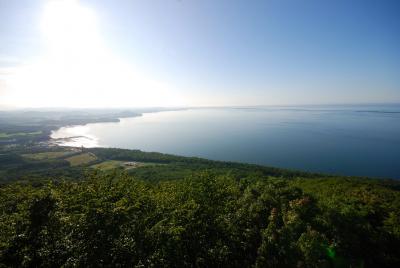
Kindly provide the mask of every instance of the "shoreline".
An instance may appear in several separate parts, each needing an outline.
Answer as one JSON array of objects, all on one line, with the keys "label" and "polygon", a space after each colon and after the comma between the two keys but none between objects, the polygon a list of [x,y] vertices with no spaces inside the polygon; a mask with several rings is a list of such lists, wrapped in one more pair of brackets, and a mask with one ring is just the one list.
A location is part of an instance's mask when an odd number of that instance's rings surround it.
[{"label": "shoreline", "polygon": [[[120,116],[116,118],[107,118],[103,120],[103,118],[88,121],[76,124],[68,124],[60,126],[54,129],[51,129],[48,135],[48,139],[45,141],[51,146],[60,146],[75,147],[79,145],[73,143],[75,139],[83,138],[89,140],[96,140],[96,138],[83,135],[70,136],[66,137],[56,138],[52,137],[53,134],[63,128],[71,128],[76,127],[85,126],[89,124],[106,123],[117,123],[121,122],[121,119],[127,119],[132,118],[141,117],[145,114],[149,114],[156,113],[165,112],[182,111],[192,109],[190,108],[181,108],[177,109],[168,109],[162,110],[146,111],[139,113],[135,115]],[[98,143],[94,145],[87,146],[81,145],[86,148],[103,147]],[[62,141],[60,142],[57,141]]]}]

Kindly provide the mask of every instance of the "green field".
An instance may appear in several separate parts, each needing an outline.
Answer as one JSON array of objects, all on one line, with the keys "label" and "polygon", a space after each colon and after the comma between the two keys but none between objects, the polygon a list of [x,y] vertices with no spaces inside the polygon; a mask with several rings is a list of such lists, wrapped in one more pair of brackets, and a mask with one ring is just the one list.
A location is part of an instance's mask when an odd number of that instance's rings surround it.
[{"label": "green field", "polygon": [[109,160],[90,166],[93,168],[104,170],[109,170],[119,168],[123,168],[127,170],[142,167],[154,166],[155,165],[161,165],[156,163],[142,162],[135,162],[111,160]]},{"label": "green field", "polygon": [[34,132],[24,132],[10,133],[0,132],[0,138],[11,138],[21,136],[33,135],[37,135],[42,134],[42,131],[36,131]]},{"label": "green field", "polygon": [[98,164],[93,165],[90,167],[103,170],[109,170],[123,167],[123,165],[124,161],[111,160],[107,160],[107,161],[102,162]]},{"label": "green field", "polygon": [[45,152],[30,154],[23,154],[22,156],[25,158],[33,160],[44,160],[60,158],[70,155],[70,154],[74,152],[68,151],[58,151],[54,152]]},{"label": "green field", "polygon": [[92,153],[83,153],[81,154],[72,156],[65,159],[66,160],[70,163],[71,166],[77,166],[87,164],[97,160],[97,156]]}]

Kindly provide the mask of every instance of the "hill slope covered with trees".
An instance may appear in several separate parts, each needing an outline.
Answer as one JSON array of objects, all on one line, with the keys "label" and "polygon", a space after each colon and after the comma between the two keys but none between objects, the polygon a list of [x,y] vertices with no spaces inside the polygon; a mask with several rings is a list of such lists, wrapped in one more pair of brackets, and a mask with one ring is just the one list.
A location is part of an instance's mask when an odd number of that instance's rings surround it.
[{"label": "hill slope covered with trees", "polygon": [[[328,176],[250,165],[220,162],[137,151],[114,149],[89,149],[82,153],[94,155],[95,161],[72,167],[64,160],[72,155],[67,149],[59,149],[68,151],[45,153],[42,148],[36,150],[37,155],[27,154],[22,150],[3,151],[3,155],[14,154],[14,160],[5,156],[0,164],[4,171],[0,191],[0,267],[246,267],[397,267],[400,262],[400,185],[397,181]],[[100,163],[125,163],[122,161],[135,161],[146,164],[134,168],[121,166],[105,170],[97,168]],[[24,169],[26,164],[31,168],[26,172],[15,172]],[[17,181],[11,176],[21,176]],[[45,157],[59,157],[50,160]]]}]

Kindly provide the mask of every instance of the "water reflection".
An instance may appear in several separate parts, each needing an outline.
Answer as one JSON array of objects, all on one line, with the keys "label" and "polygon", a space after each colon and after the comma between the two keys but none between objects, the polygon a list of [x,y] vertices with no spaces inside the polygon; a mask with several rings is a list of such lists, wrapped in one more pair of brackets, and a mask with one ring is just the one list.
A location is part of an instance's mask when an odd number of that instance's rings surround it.
[{"label": "water reflection", "polygon": [[63,127],[51,133],[51,137],[54,143],[60,145],[65,146],[80,147],[82,146],[87,148],[100,147],[99,140],[95,135],[90,133],[90,128],[89,124],[84,126],[79,126]]}]

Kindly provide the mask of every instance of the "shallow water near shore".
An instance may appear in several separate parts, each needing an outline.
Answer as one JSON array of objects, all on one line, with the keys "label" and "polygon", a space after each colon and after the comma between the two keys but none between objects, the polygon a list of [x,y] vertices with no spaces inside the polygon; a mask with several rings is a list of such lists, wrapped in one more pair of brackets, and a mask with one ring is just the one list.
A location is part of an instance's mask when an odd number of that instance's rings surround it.
[{"label": "shallow water near shore", "polygon": [[136,149],[188,156],[196,156],[210,159],[243,162],[308,171],[347,175],[393,178],[400,178],[400,105],[364,105],[362,106],[324,106],[224,108],[193,109],[152,113],[146,113],[139,117],[121,119],[120,122],[88,124],[84,126],[63,127],[53,132],[52,136],[60,145],[93,147],[97,146]]}]

